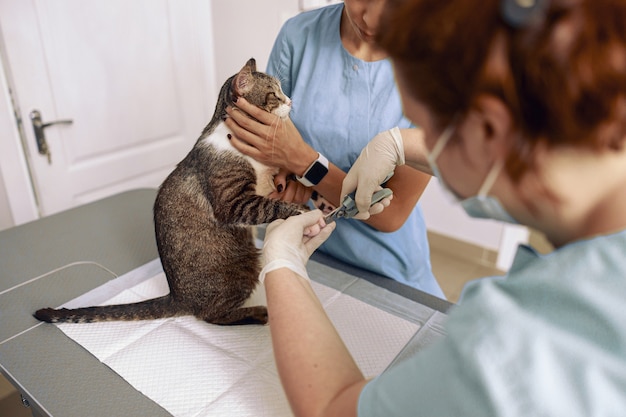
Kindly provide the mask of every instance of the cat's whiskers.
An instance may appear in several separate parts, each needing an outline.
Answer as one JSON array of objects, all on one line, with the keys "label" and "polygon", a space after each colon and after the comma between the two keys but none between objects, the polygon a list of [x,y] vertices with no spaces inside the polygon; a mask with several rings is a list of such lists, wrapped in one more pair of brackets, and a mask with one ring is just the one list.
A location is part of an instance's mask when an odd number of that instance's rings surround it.
[{"label": "cat's whiskers", "polygon": [[282,118],[278,117],[275,122],[273,122],[271,126],[272,128],[272,137],[267,139],[272,141],[272,151],[271,153],[273,157],[275,154],[275,150],[276,142],[275,140],[278,129],[281,124],[284,128],[284,121]]},{"label": "cat's whiskers", "polygon": [[289,78],[283,75],[282,70],[279,66],[277,69],[277,73],[275,77],[279,80],[281,84],[289,80]]}]

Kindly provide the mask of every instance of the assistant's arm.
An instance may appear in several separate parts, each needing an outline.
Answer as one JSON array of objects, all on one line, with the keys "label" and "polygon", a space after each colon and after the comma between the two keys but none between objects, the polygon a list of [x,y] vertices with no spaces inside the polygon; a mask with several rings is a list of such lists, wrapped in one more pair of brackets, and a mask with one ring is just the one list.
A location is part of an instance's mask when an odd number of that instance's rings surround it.
[{"label": "assistant's arm", "polygon": [[372,195],[376,190],[379,184],[390,172],[409,169],[429,178],[432,174],[427,158],[428,151],[425,145],[423,132],[420,128],[402,130],[401,134],[385,135],[378,135],[366,145],[344,179],[341,194],[343,195],[351,193],[356,190],[355,202],[360,212],[364,211],[369,204]]},{"label": "assistant's arm", "polygon": [[401,129],[401,133],[404,153],[405,155],[405,164],[431,177],[433,174],[427,159],[428,153],[424,140],[424,134],[422,129],[418,128],[412,128],[410,129]]},{"label": "assistant's arm", "polygon": [[[234,133],[231,142],[235,148],[261,162],[271,166],[277,166],[301,176],[308,167],[317,157],[317,152],[303,140],[297,129],[288,118],[283,120],[251,105],[243,99],[239,99],[236,106],[247,114],[234,109],[227,109],[229,116],[225,123]],[[371,226],[383,232],[391,232],[400,228],[412,212],[428,183],[431,176],[406,167],[401,167],[396,170],[394,175],[386,185],[394,191],[394,201],[383,213],[369,218],[366,222]],[[329,172],[315,188],[321,195],[337,207],[343,196],[341,189],[346,173],[332,163],[329,166]]]}]

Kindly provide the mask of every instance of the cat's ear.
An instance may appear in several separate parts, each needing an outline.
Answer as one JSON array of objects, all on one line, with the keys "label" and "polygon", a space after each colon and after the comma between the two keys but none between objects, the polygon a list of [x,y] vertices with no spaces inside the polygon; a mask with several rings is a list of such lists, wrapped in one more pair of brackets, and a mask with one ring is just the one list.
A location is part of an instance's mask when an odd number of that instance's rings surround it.
[{"label": "cat's ear", "polygon": [[233,80],[233,89],[236,96],[241,96],[250,91],[255,83],[255,80],[252,74],[256,69],[256,62],[252,57],[246,64],[235,77]]},{"label": "cat's ear", "polygon": [[256,72],[256,60],[253,58],[251,58],[247,61],[246,66],[250,67],[250,68],[252,72]]}]

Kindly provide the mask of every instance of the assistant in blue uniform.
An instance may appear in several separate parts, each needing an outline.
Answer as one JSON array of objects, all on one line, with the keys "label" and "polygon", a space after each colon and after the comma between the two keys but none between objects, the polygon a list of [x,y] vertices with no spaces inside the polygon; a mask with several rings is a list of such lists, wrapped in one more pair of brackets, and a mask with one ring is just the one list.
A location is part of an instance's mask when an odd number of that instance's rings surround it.
[{"label": "assistant in blue uniform", "polygon": [[[360,2],[350,1],[299,14],[286,22],[276,39],[268,64],[267,72],[281,80],[283,90],[292,100],[291,120],[308,146],[323,155],[344,173],[348,171],[365,145],[379,133],[395,128],[405,129],[413,127],[403,115],[400,98],[395,84],[390,61],[383,56],[363,54],[361,50],[354,50],[362,59],[349,52],[353,44],[342,35],[342,29],[353,35],[352,24],[358,24],[358,18],[347,14],[350,8],[360,7]],[[442,298],[443,294],[431,270],[430,253],[422,210],[417,200],[421,192],[417,192],[411,206],[406,211],[404,224],[393,232],[385,233],[360,220],[343,219],[338,222],[337,229],[323,246],[322,251],[345,262],[393,279]],[[284,162],[284,167],[293,172],[293,160],[298,159],[302,146]],[[409,183],[404,190],[394,189],[395,195],[415,193],[415,183]],[[371,47],[371,40],[361,39],[361,46]],[[335,179],[335,187],[339,187],[343,176]]]}]

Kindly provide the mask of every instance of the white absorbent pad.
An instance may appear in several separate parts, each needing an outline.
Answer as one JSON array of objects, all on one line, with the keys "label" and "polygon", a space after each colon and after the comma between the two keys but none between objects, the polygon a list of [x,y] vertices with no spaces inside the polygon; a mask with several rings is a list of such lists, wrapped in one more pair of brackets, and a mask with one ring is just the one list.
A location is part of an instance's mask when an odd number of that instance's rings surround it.
[{"label": "white absorbent pad", "polygon": [[[62,324],[58,326],[65,334],[81,345],[138,390],[175,416],[290,416],[291,412],[280,383],[273,356],[269,326],[250,325],[244,326],[220,326],[208,324],[193,317],[179,317],[152,321],[91,323],[87,324]],[[333,288],[314,282],[313,287],[342,338],[365,376],[369,378],[381,373],[394,359],[417,331],[420,325],[375,307]],[[141,301],[168,293],[168,286],[160,263],[157,259],[65,304],[69,308],[92,305],[117,304]]]}]

